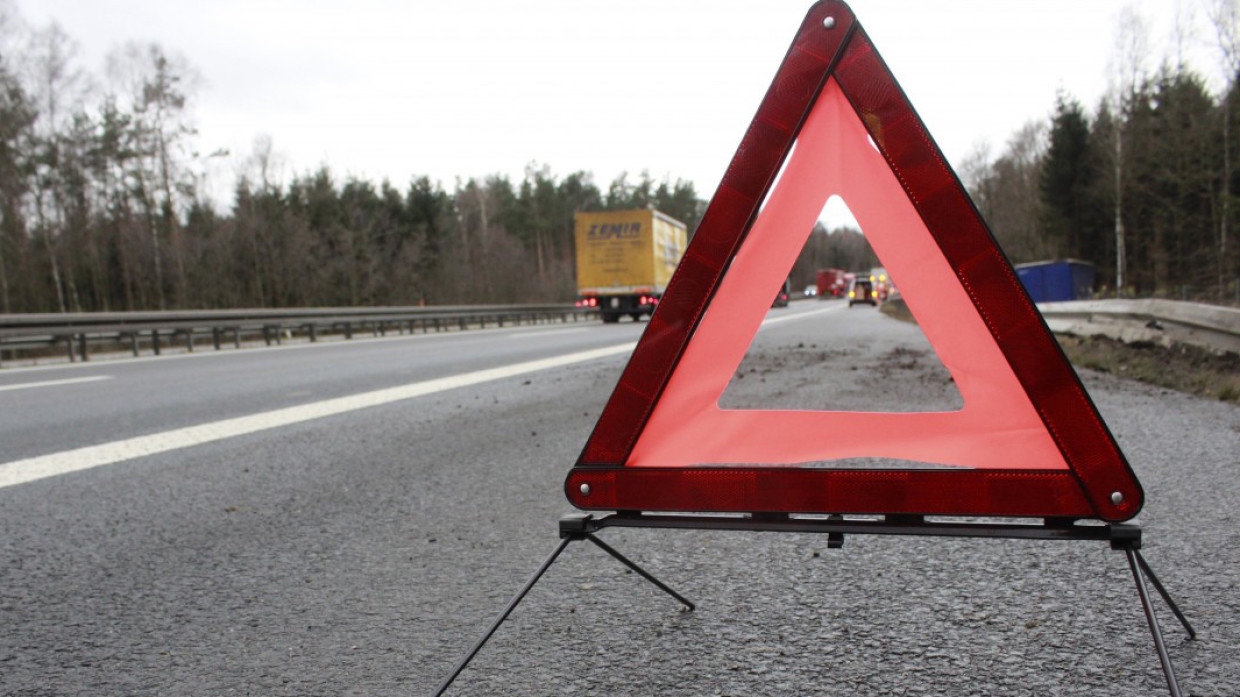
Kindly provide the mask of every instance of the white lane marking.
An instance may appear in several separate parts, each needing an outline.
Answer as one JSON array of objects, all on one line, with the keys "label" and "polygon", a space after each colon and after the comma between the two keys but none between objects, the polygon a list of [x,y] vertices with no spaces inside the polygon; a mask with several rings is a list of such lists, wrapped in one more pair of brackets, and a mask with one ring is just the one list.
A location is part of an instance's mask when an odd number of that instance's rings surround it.
[{"label": "white lane marking", "polygon": [[235,418],[0,464],[0,488],[111,464],[134,458],[157,454],[357,410],[544,370],[631,352],[636,342],[622,344],[416,383]]},{"label": "white lane marking", "polygon": [[787,316],[769,317],[762,322],[763,327],[783,322],[805,319],[826,313],[839,311],[845,307],[843,304],[830,307],[819,309],[797,314]]},{"label": "white lane marking", "polygon": [[553,329],[538,331],[527,331],[512,334],[509,338],[515,339],[522,338],[533,338],[578,333],[590,331],[590,328],[581,328]]},{"label": "white lane marking", "polygon": [[107,375],[96,376],[48,381],[4,385],[0,385],[0,392],[25,389],[66,385],[91,382],[112,379],[113,376]]}]

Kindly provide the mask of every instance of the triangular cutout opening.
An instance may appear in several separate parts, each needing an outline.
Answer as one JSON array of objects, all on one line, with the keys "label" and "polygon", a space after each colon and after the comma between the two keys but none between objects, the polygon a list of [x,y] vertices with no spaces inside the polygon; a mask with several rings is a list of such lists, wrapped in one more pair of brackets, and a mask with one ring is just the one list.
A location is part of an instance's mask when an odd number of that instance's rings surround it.
[{"label": "triangular cutout opening", "polygon": [[775,302],[719,401],[719,408],[870,412],[957,411],[964,405],[949,371],[943,366],[929,341],[907,314],[884,267],[871,248],[846,202],[836,194],[826,202],[784,284]]}]

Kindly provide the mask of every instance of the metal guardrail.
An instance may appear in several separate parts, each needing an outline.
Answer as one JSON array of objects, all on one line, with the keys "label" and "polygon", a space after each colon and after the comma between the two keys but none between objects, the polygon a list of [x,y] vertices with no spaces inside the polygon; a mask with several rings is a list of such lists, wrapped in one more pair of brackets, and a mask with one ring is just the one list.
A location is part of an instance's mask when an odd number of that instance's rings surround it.
[{"label": "metal guardrail", "polygon": [[1196,303],[1156,299],[1110,299],[1061,302],[1039,304],[1038,308],[1052,331],[1087,336],[1102,334],[1128,343],[1146,341],[1165,346],[1178,343],[1193,345],[1221,352],[1240,353],[1240,309]]},{"label": "metal guardrail", "polygon": [[[532,305],[215,310],[197,311],[0,315],[0,362],[17,358],[20,353],[62,346],[69,361],[89,360],[91,347],[106,344],[127,346],[136,357],[145,349],[157,355],[180,339],[187,351],[193,351],[199,337],[209,337],[214,350],[229,342],[239,348],[243,341],[261,339],[268,345],[281,344],[287,336],[301,334],[313,343],[324,333],[338,333],[349,339],[358,331],[383,337],[388,331],[425,333],[496,326],[592,320],[596,313],[566,304]],[[1221,351],[1240,353],[1240,309],[1160,299],[1114,299],[1045,303],[1037,305],[1052,331],[1087,336],[1102,334],[1125,342],[1148,341],[1163,345],[1184,343]]]},{"label": "metal guardrail", "polygon": [[105,344],[124,344],[137,357],[144,348],[157,355],[180,339],[187,350],[193,352],[197,337],[209,337],[214,350],[229,342],[239,349],[242,342],[260,338],[269,346],[299,332],[314,343],[322,334],[337,333],[350,340],[356,332],[368,332],[380,337],[390,331],[426,333],[512,325],[578,321],[592,318],[592,312],[566,304],[538,305],[272,309],[0,315],[0,360],[16,358],[19,352],[44,351],[62,344],[70,361],[89,360],[90,348]]}]

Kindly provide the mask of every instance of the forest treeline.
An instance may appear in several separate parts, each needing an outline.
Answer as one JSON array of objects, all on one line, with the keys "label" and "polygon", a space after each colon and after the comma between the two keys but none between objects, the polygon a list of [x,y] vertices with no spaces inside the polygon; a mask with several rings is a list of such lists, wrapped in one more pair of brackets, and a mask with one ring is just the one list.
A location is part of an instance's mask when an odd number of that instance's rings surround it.
[{"label": "forest treeline", "polygon": [[1091,116],[1076,99],[1061,94],[1048,125],[1033,124],[1015,136],[1002,156],[980,168],[965,169],[971,195],[1008,256],[1015,262],[1072,257],[1095,263],[1102,293],[1192,299],[1237,301],[1240,297],[1236,228],[1237,156],[1236,138],[1240,130],[1230,94],[1219,100],[1210,95],[1200,77],[1188,72],[1166,72],[1140,87],[1120,114],[1104,102]]},{"label": "forest treeline", "polygon": [[[960,166],[962,180],[1008,256],[1015,262],[1072,257],[1096,264],[1101,295],[1154,296],[1240,304],[1240,244],[1236,232],[1240,186],[1236,82],[1240,74],[1240,4],[1235,0],[1199,0],[1192,4],[1208,21],[1194,34],[1179,26],[1169,40],[1173,52],[1154,69],[1146,67],[1154,59],[1142,18],[1129,6],[1117,18],[1114,52],[1108,74],[1109,91],[1090,109],[1070,94],[1060,93],[1045,122],[1032,122],[1012,136],[999,156],[993,158],[982,146]],[[1205,45],[1216,55],[1223,85],[1212,93],[1205,76],[1182,59],[1184,46]]]},{"label": "forest treeline", "polygon": [[[706,206],[691,182],[624,175],[600,186],[587,171],[558,176],[549,167],[530,165],[519,180],[501,174],[459,180],[450,188],[420,175],[401,185],[336,175],[328,166],[278,182],[271,138],[257,138],[229,203],[223,206],[205,196],[207,163],[223,153],[202,153],[192,126],[197,74],[186,59],[155,44],[131,43],[112,51],[102,77],[79,69],[72,40],[56,26],[25,30],[10,4],[0,0],[0,313],[212,308],[546,302],[571,300],[574,294],[573,215],[579,211],[653,206],[694,228]],[[1102,292],[1230,300],[1240,293],[1240,244],[1235,238],[1238,127],[1231,80],[1217,96],[1189,67],[1167,64],[1150,74],[1136,69],[1092,111],[1068,94],[1061,95],[1045,123],[1033,123],[1012,137],[998,157],[980,149],[960,167],[962,179],[1012,262],[1071,257],[1096,263]],[[794,287],[810,283],[815,267],[862,269],[875,263],[860,233],[817,228],[793,272]]]}]

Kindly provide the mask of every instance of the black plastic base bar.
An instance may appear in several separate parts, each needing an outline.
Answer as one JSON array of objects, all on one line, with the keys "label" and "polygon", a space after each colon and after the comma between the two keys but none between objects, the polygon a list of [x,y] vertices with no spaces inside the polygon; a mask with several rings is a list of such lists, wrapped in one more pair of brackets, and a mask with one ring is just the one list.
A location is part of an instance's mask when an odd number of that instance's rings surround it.
[{"label": "black plastic base bar", "polygon": [[609,527],[617,527],[823,533],[834,535],[837,541],[850,534],[951,537],[966,537],[1109,542],[1114,549],[1141,548],[1141,527],[1128,524],[1079,523],[1069,519],[1030,519],[1026,522],[1016,521],[991,522],[960,519],[938,519],[909,515],[874,517],[817,516],[769,513],[748,515],[661,514],[622,512],[596,518],[588,514],[577,514],[560,519],[562,528],[570,522],[583,532],[593,533]]},{"label": "black plastic base bar", "polygon": [[826,533],[830,549],[842,546],[846,534],[863,534],[1109,542],[1112,549],[1125,551],[1170,693],[1174,697],[1182,696],[1146,584],[1147,578],[1193,640],[1196,632],[1140,553],[1142,538],[1141,527],[1131,524],[1083,523],[1068,519],[993,522],[953,519],[928,519],[922,516],[889,516],[878,518],[851,518],[838,515],[816,516],[771,513],[747,515],[673,514],[649,514],[634,512],[621,512],[596,518],[590,514],[570,514],[558,521],[561,542],[432,696],[440,697],[572,540],[588,540],[639,574],[692,611],[695,605],[593,535],[609,527]]}]

